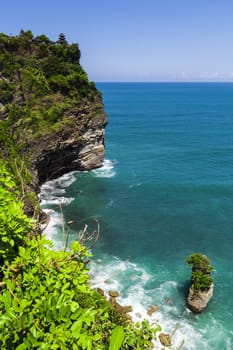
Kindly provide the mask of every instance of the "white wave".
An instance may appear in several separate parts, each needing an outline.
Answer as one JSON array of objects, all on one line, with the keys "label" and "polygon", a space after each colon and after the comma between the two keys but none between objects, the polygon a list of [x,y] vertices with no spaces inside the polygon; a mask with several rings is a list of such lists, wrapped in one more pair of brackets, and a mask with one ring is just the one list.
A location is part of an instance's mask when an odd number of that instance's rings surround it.
[{"label": "white wave", "polygon": [[114,200],[112,199],[106,204],[106,208],[109,208],[113,206],[114,202]]},{"label": "white wave", "polygon": [[92,171],[93,174],[97,177],[101,177],[110,178],[115,176],[116,174],[116,172],[114,168],[114,162],[110,160],[104,160],[102,167],[99,168]]},{"label": "white wave", "polygon": [[54,249],[58,250],[63,248],[64,246],[64,238],[62,238],[62,234],[59,236],[61,236],[59,239],[58,234],[59,231],[62,232],[63,224],[63,219],[61,213],[57,212],[53,210],[44,210],[49,216],[49,221],[47,226],[45,229],[45,233],[47,238],[53,242],[54,248]]},{"label": "white wave", "polygon": [[48,181],[44,184],[41,187],[41,191],[40,195],[41,203],[42,207],[46,207],[48,205],[67,205],[71,203],[74,199],[73,197],[65,197],[64,195],[66,192],[66,188],[67,188],[76,180],[75,173],[76,172],[73,172],[66,174],[56,179]]},{"label": "white wave", "polygon": [[64,229],[64,225],[62,213],[60,208],[68,205],[76,198],[72,197],[65,196],[66,190],[76,179],[75,172],[71,172],[60,177],[54,180],[48,181],[41,186],[41,192],[40,197],[42,210],[47,213],[49,218],[49,222],[47,226],[41,227],[44,231],[48,239],[52,241],[55,249],[62,249],[64,246],[64,240],[65,240],[63,231]]},{"label": "white wave", "polygon": [[56,179],[51,181],[47,182],[47,184],[49,183],[59,185],[65,188],[69,187],[72,183],[76,181],[76,176],[74,175],[78,172],[77,171],[73,171],[63,175]]},{"label": "white wave", "polygon": [[130,190],[131,189],[135,187],[139,187],[144,183],[141,182],[140,182],[133,184],[129,185]]},{"label": "white wave", "polygon": [[41,204],[42,206],[51,205],[55,205],[60,206],[60,205],[64,206],[69,204],[76,198],[72,197],[65,197],[61,196],[63,197],[51,197],[47,199],[42,199]]},{"label": "white wave", "polygon": [[[169,281],[160,285],[156,288],[148,291],[145,285],[154,277],[142,267],[129,261],[123,261],[115,257],[110,257],[106,256],[101,259],[96,260],[91,262],[90,269],[92,287],[98,287],[102,289],[107,297],[110,290],[118,291],[121,294],[117,301],[123,306],[131,305],[134,309],[130,314],[134,322],[147,319],[151,325],[158,323],[162,326],[162,332],[171,334],[175,330],[172,340],[172,345],[174,349],[178,348],[184,341],[183,350],[193,350],[200,349],[211,350],[213,347],[207,344],[202,332],[197,330],[189,321],[187,314],[189,311],[184,307],[177,306],[175,301],[174,295],[178,294],[178,283],[174,281]],[[154,305],[159,306],[159,310],[150,316],[148,314],[148,309]],[[154,349],[159,349],[162,347],[158,339],[154,343]],[[171,295],[174,299],[172,300],[166,297]],[[213,333],[217,331],[214,326]]]},{"label": "white wave", "polygon": [[69,187],[72,183],[76,181],[75,172],[72,172],[65,174],[60,177],[53,180],[50,180],[45,183],[41,186],[41,192],[50,192],[54,193],[55,190],[57,194],[58,193],[64,193],[65,189],[65,188]]}]

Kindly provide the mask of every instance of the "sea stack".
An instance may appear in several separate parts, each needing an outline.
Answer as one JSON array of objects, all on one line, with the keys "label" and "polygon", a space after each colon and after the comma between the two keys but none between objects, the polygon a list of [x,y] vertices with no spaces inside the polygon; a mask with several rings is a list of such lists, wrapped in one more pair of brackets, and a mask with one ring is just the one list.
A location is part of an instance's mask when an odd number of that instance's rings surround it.
[{"label": "sea stack", "polygon": [[214,286],[213,279],[211,275],[213,268],[209,259],[207,256],[199,253],[197,253],[189,256],[186,260],[189,266],[192,266],[192,270],[191,281],[188,295],[187,300],[187,305],[189,309],[195,313],[200,313],[204,311],[213,295]]}]

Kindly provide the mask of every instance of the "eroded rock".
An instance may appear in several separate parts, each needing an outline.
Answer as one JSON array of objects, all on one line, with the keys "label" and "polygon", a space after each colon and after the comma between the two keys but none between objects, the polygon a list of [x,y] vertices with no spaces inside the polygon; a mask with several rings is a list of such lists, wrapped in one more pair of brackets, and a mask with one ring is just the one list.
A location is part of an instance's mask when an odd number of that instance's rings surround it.
[{"label": "eroded rock", "polygon": [[197,292],[192,289],[194,288],[190,287],[188,296],[187,301],[187,305],[190,310],[196,313],[200,313],[203,311],[204,311],[213,295],[214,284],[212,284],[210,288],[206,290],[202,291],[201,290]]},{"label": "eroded rock", "polygon": [[120,294],[116,291],[114,291],[110,290],[109,292],[109,296],[113,298],[116,298],[120,296]]},{"label": "eroded rock", "polygon": [[160,333],[159,336],[160,343],[164,346],[171,346],[171,336],[168,334],[164,333]]},{"label": "eroded rock", "polygon": [[148,315],[150,316],[154,315],[152,314],[156,312],[159,311],[159,306],[153,305],[155,306],[151,306],[147,312]]}]

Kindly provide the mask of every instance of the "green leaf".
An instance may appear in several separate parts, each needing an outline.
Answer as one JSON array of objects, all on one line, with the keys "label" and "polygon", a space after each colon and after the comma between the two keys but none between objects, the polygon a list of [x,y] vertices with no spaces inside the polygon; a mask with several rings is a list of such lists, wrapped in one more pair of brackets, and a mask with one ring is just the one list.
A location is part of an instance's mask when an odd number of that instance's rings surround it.
[{"label": "green leaf", "polygon": [[15,350],[23,350],[27,349],[27,346],[24,344],[20,344],[20,346],[19,344]]},{"label": "green leaf", "polygon": [[119,350],[121,347],[123,343],[124,339],[125,336],[123,327],[121,326],[116,326],[113,330],[110,337],[110,341],[109,350]]},{"label": "green leaf", "polygon": [[80,336],[80,332],[82,327],[83,321],[81,320],[76,320],[78,321],[74,322],[71,328],[73,336],[74,336],[74,338],[78,339]]}]

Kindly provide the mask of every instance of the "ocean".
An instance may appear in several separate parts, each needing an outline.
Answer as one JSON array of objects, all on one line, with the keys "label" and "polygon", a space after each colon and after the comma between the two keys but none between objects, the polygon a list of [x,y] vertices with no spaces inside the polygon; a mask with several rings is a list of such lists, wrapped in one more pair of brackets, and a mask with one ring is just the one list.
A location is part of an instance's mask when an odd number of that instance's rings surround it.
[{"label": "ocean", "polygon": [[[156,322],[161,324],[164,332],[170,333],[176,330],[172,338],[173,348],[177,349],[182,343],[185,350],[229,350],[233,349],[233,192],[233,84],[229,83],[98,83],[97,86],[102,93],[106,112],[109,118],[109,123],[106,129],[106,158],[101,168],[88,172],[72,172],[43,185],[41,195],[42,207],[51,213],[51,220],[46,232],[47,236],[53,240],[55,248],[61,248],[64,244],[62,221],[72,221],[70,228],[70,241],[77,239],[79,231],[87,224],[90,232],[100,225],[100,238],[92,249],[93,257],[90,267],[93,286],[98,286],[105,290],[116,290],[120,292],[119,302],[124,305],[133,305],[132,316],[134,320],[149,319],[151,323]],[[186,298],[192,269],[186,265],[186,256],[199,252],[209,256],[214,267],[213,276],[215,285],[213,297],[204,313],[195,315],[186,308]],[[147,311],[151,305],[157,305],[160,309],[149,318]]]}]

